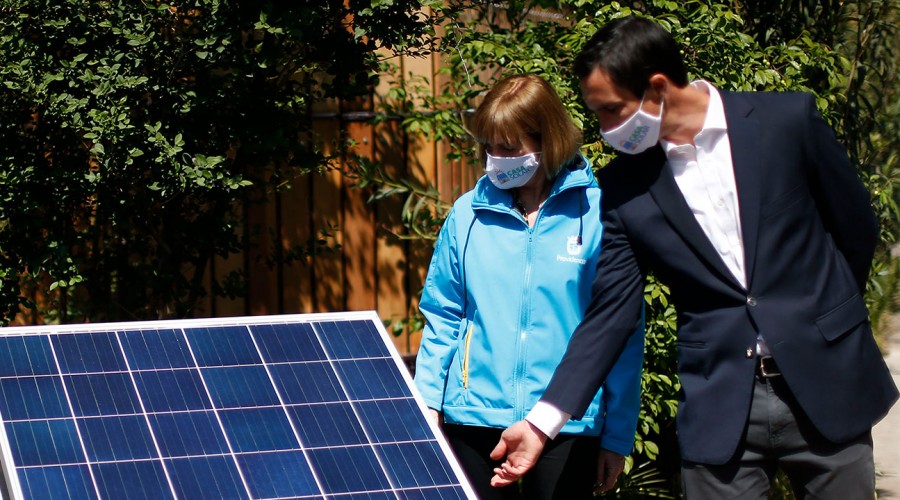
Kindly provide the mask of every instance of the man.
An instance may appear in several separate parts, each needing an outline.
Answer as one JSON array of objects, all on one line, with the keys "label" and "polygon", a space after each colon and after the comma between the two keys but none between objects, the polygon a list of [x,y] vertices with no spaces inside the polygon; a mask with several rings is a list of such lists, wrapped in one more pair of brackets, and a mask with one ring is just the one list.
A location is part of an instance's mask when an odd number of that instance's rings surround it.
[{"label": "man", "polygon": [[623,153],[600,172],[604,233],[592,301],[542,399],[528,416],[505,431],[491,457],[506,460],[495,471],[493,486],[508,485],[532,465],[545,443],[570,416],[578,416],[606,376],[639,318],[644,273],[651,271],[669,287],[678,312],[679,375],[683,390],[677,421],[684,488],[687,499],[766,498],[777,468],[785,470],[798,497],[839,499],[874,498],[871,428],[899,396],[873,339],[863,295],[878,233],[868,194],[834,135],[816,110],[813,96],[797,93],[726,93],[702,81],[689,83],[679,47],[666,30],[646,19],[630,17],[608,23],[586,44],[575,63],[585,104],[598,116],[605,140]]}]

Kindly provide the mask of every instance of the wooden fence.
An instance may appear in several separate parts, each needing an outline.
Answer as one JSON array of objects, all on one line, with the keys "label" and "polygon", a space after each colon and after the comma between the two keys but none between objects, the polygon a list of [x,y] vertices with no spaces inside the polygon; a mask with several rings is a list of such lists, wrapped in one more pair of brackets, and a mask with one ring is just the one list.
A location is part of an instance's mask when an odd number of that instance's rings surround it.
[{"label": "wooden fence", "polygon": [[[221,278],[233,270],[243,271],[249,282],[249,294],[243,299],[210,298],[196,315],[215,317],[245,315],[375,310],[383,320],[400,320],[415,312],[432,251],[432,242],[397,237],[404,232],[401,219],[403,199],[385,199],[372,203],[367,202],[373,190],[356,188],[353,180],[344,174],[351,168],[346,157],[337,168],[321,175],[313,174],[294,180],[290,188],[265,204],[249,204],[245,209],[245,231],[253,232],[258,245],[228,259],[217,259],[211,267],[210,276]],[[308,138],[329,145],[343,137],[356,143],[354,153],[380,163],[387,173],[396,178],[409,178],[421,184],[435,186],[445,201],[452,202],[454,197],[472,187],[480,174],[474,166],[444,160],[449,147],[446,143],[436,143],[402,131],[399,118],[373,124],[371,118],[376,105],[393,83],[385,79],[370,97],[356,101],[320,102],[313,107],[315,137]],[[304,246],[311,238],[324,239],[326,247],[340,245],[337,252],[325,251],[289,264],[271,264],[267,256],[284,254],[296,246]],[[439,60],[434,56],[430,58],[402,58],[400,74],[426,75],[434,86],[442,83],[433,79]],[[420,332],[405,328],[394,340],[401,354],[413,355],[418,348]]]}]

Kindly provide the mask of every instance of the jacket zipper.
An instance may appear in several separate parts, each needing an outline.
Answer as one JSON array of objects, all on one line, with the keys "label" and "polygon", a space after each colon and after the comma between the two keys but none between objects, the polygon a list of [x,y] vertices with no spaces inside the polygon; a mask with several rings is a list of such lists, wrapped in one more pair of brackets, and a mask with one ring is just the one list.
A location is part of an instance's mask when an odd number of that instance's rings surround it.
[{"label": "jacket zipper", "polygon": [[530,298],[530,284],[533,265],[533,240],[540,224],[543,207],[540,207],[534,225],[527,228],[526,268],[521,304],[520,321],[516,354],[517,364],[514,374],[515,396],[514,395],[515,420],[523,420],[525,413],[520,403],[525,400],[523,379],[525,375],[525,366],[524,355],[527,339],[527,328],[530,322],[528,305]]}]

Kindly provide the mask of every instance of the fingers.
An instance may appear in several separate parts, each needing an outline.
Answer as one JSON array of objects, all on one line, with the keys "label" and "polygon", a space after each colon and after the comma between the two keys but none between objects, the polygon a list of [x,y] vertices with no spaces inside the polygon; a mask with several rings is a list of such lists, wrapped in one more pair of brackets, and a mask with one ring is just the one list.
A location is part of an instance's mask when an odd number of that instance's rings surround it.
[{"label": "fingers", "polygon": [[[518,472],[521,467],[514,467],[508,459],[493,470],[495,474],[491,480],[491,485],[495,487],[502,487],[511,484],[524,474],[524,470]],[[506,441],[502,438],[490,455],[493,460],[499,460],[505,457],[508,449]]]},{"label": "fingers", "polygon": [[617,479],[612,479],[602,483],[598,483],[595,489],[595,493],[600,494],[605,493],[614,489],[617,481]]},{"label": "fingers", "polygon": [[507,445],[505,440],[502,435],[500,440],[490,454],[490,458],[493,460],[499,460],[505,457],[507,453]]},{"label": "fingers", "polygon": [[510,476],[503,472],[500,468],[494,469],[495,475],[491,479],[490,483],[492,487],[505,487],[514,482],[518,479],[514,476]]},{"label": "fingers", "polygon": [[603,474],[598,476],[598,482],[595,486],[594,492],[598,494],[610,491],[614,489],[620,472],[610,468],[606,468],[606,470],[601,472]]},{"label": "fingers", "polygon": [[512,465],[507,461],[502,464],[493,470],[495,474],[491,480],[491,485],[495,487],[501,487],[506,486],[515,482],[527,471],[528,467],[517,467]]}]

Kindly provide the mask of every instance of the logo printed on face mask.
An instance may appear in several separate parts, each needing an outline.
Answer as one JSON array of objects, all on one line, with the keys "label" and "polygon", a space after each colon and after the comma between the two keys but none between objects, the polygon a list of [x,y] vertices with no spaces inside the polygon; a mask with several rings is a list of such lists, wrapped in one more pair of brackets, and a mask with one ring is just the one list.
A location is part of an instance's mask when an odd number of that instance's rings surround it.
[{"label": "logo printed on face mask", "polygon": [[529,169],[524,166],[505,172],[498,172],[497,175],[498,182],[505,183],[513,180],[521,176],[529,173]]},{"label": "logo printed on face mask", "polygon": [[631,151],[635,149],[640,146],[641,141],[646,137],[650,129],[650,126],[637,126],[629,138],[622,144],[621,143],[622,148]]}]

